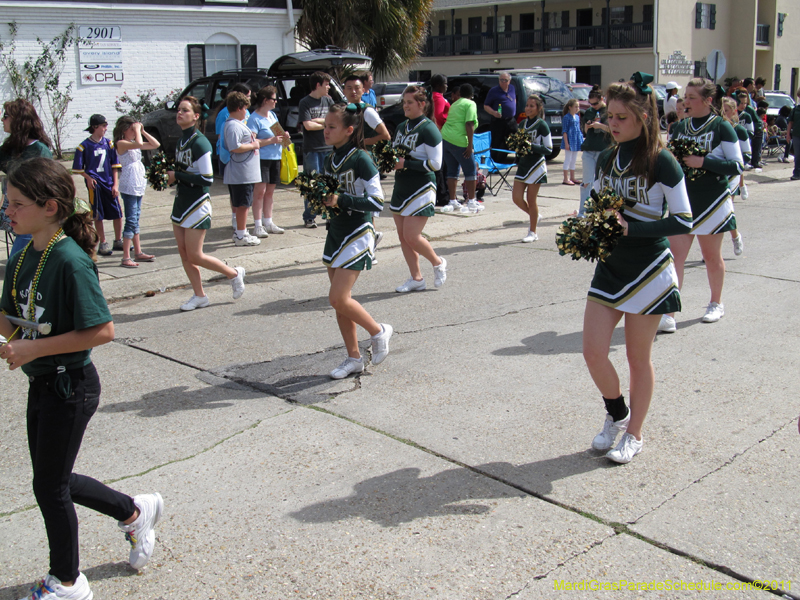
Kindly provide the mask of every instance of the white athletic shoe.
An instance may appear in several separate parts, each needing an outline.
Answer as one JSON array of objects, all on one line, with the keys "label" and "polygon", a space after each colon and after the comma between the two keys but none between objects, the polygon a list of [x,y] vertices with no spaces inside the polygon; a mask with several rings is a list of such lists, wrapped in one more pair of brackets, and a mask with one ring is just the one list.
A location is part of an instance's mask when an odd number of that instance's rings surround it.
[{"label": "white athletic shoe", "polygon": [[592,448],[596,450],[606,451],[613,447],[617,436],[621,432],[626,432],[630,419],[630,409],[628,415],[622,420],[615,422],[612,416],[607,413],[601,432],[596,435],[592,442]]},{"label": "white athletic shoe", "polygon": [[747,200],[749,196],[749,194],[748,189],[746,184],[743,184],[740,188],[741,196],[742,200]]},{"label": "white athletic shoe", "polygon": [[374,249],[377,249],[378,246],[382,240],[384,236],[383,232],[375,232],[375,236]]},{"label": "white athletic shoe", "polygon": [[529,231],[528,233],[522,240],[523,243],[530,243],[536,241],[538,241],[538,235],[534,232],[533,231]]},{"label": "white athletic shoe", "polygon": [[676,323],[675,319],[667,314],[663,314],[660,321],[658,328],[658,332],[669,333],[673,333],[677,331]]},{"label": "white athletic shoe", "polygon": [[393,329],[391,325],[385,324],[380,324],[382,328],[382,332],[375,336],[371,336],[372,354],[372,364],[376,365],[381,363],[385,359],[389,352],[389,341],[393,333]]},{"label": "white athletic shoe", "polygon": [[344,362],[330,372],[330,377],[333,379],[342,379],[353,373],[362,373],[364,370],[364,365],[363,358],[357,359],[348,356]]},{"label": "white athletic shoe", "polygon": [[253,236],[246,232],[242,238],[238,237],[236,233],[233,234],[232,239],[236,247],[237,246],[253,246],[260,245],[261,241],[258,237]]},{"label": "white athletic shoe", "polygon": [[136,569],[141,569],[147,564],[151,557],[155,546],[155,537],[154,528],[162,516],[164,505],[163,499],[159,493],[135,496],[133,500],[140,513],[136,520],[128,526],[119,521],[118,526],[125,534],[126,539],[130,542],[131,546],[129,558],[129,564]]},{"label": "white athletic shoe", "polygon": [[200,308],[207,307],[210,303],[210,299],[206,296],[200,297],[193,295],[189,300],[179,308],[183,311],[191,311]]},{"label": "white athletic shoe", "polygon": [[245,268],[241,267],[235,267],[237,274],[234,278],[228,279],[232,287],[233,295],[233,299],[238,299],[243,295],[245,288],[244,278],[245,272]]},{"label": "white athletic shoe", "polygon": [[484,210],[486,207],[475,199],[472,199],[467,202],[467,207],[470,212],[478,213]]},{"label": "white athletic shoe", "polygon": [[724,314],[724,307],[722,303],[710,302],[707,307],[705,315],[702,318],[702,322],[707,323],[714,323],[719,321]]},{"label": "white athletic shoe", "polygon": [[396,288],[396,292],[401,293],[405,293],[415,291],[422,291],[426,289],[426,283],[424,278],[419,281],[409,278],[408,280]]},{"label": "white athletic shoe", "polygon": [[437,288],[441,287],[444,283],[447,277],[446,273],[447,265],[447,261],[441,256],[442,263],[439,265],[433,267],[435,277],[434,282],[434,286]]},{"label": "white athletic shoe", "polygon": [[267,233],[272,234],[283,234],[285,230],[277,225],[274,222],[263,226]]},{"label": "white athletic shoe", "polygon": [[626,464],[630,462],[634,456],[642,451],[643,445],[643,440],[639,441],[631,434],[626,432],[615,448],[606,454],[607,458],[617,463]]},{"label": "white athletic shoe", "polygon": [[263,239],[264,238],[268,238],[269,234],[269,233],[264,226],[259,225],[254,228],[254,230],[253,234],[255,237]]},{"label": "white athletic shoe", "polygon": [[735,255],[738,256],[742,255],[743,251],[743,241],[740,232],[736,237],[732,239],[734,252]]},{"label": "white athletic shoe", "polygon": [[60,580],[54,576],[49,574],[30,589],[30,593],[20,600],[93,600],[93,594],[89,587],[88,581],[84,574],[80,573],[73,586],[69,587],[62,586]]}]

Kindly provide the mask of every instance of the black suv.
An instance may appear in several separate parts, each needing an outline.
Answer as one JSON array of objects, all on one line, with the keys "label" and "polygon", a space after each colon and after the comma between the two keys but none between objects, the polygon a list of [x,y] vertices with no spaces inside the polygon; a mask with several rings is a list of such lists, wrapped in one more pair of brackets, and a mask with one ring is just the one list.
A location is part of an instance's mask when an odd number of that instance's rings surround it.
[{"label": "black suv", "polygon": [[[563,107],[573,96],[568,87],[562,81],[540,74],[520,72],[511,70],[512,79],[511,84],[515,87],[517,103],[517,116],[519,120],[524,112],[528,95],[536,93],[541,96],[545,104],[545,119],[550,128],[553,142],[553,151],[546,159],[551,160],[558,156],[561,150],[562,128],[561,124]],[[474,89],[474,100],[477,105],[479,125],[476,132],[480,133],[488,131],[491,117],[483,108],[487,94],[491,88],[500,85],[498,72],[490,73],[479,72],[448,76],[448,90],[452,90],[468,82]],[[382,110],[380,115],[393,137],[397,126],[405,119],[401,105],[396,105]]]},{"label": "black suv", "polygon": [[[278,100],[275,111],[282,126],[290,133],[300,160],[302,156],[302,133],[298,121],[298,105],[300,100],[310,93],[309,76],[316,71],[323,71],[332,75],[329,94],[335,102],[345,101],[343,91],[335,76],[335,70],[345,65],[358,70],[370,68],[371,61],[369,57],[330,46],[326,48],[285,55],[276,60],[269,69],[242,69],[221,71],[193,81],[181,93],[180,97],[191,95],[206,103],[211,108],[203,132],[215,148],[217,138],[215,123],[217,114],[224,105],[224,96],[229,88],[239,82],[245,83],[253,90],[253,94],[266,85],[274,85],[278,91]],[[146,131],[161,141],[163,149],[172,156],[182,132],[176,122],[177,108],[173,102],[167,102],[163,108],[144,115],[142,121]]]}]

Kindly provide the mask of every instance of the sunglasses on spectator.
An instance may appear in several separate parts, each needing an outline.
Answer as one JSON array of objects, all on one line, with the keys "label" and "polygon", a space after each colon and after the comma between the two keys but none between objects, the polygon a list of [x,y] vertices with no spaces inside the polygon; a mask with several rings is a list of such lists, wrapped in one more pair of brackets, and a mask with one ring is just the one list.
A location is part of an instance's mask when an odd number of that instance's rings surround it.
[{"label": "sunglasses on spectator", "polygon": [[590,100],[589,105],[593,107],[601,105],[599,101],[595,102],[591,102]]}]

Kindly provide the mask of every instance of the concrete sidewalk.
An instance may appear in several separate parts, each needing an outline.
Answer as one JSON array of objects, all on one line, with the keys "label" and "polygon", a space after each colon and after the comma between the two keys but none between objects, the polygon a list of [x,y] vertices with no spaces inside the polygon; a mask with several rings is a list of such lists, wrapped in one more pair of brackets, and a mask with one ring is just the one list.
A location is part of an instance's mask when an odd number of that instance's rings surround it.
[{"label": "concrete sidewalk", "polygon": [[[327,373],[345,357],[320,258],[325,229],[307,230],[300,225],[301,200],[292,189],[277,192],[275,221],[288,230],[251,249],[233,247],[224,188],[214,187],[215,218],[206,251],[248,269],[246,294],[235,303],[224,280],[208,285],[211,307],[184,314],[177,309],[189,294],[168,221],[171,195],[147,193],[143,213],[143,246],[159,258],[134,270],[119,268],[119,255],[99,259],[104,291],[111,301],[117,340],[93,352],[104,385],[101,406],[88,429],[76,469],[132,494],[159,490],[167,503],[152,561],[139,575],[128,567],[125,539],[111,520],[80,507],[82,567],[97,598],[221,598],[434,600],[576,598],[770,598],[753,580],[775,581],[788,597],[800,598],[799,485],[793,473],[800,457],[797,429],[799,248],[790,242],[800,225],[790,168],[776,163],[760,174],[747,174],[751,197],[736,207],[746,253],[735,258],[726,238],[725,318],[713,326],[700,323],[709,290],[697,247],[690,253],[677,334],[658,336],[654,347],[656,391],[644,430],[645,450],[628,465],[616,466],[588,448],[605,412],[581,356],[583,308],[594,265],[559,256],[553,242],[556,227],[577,205],[578,189],[557,184],[542,186],[540,242],[520,244],[528,226],[506,192],[486,199],[486,210],[477,216],[436,215],[425,230],[449,265],[446,285],[403,296],[393,291],[408,275],[390,217],[377,219],[385,234],[376,267],[359,278],[353,294],[377,320],[395,326],[389,358],[358,377],[333,382]],[[19,373],[0,370],[0,400],[5,408],[0,442],[0,600],[15,600],[48,569],[46,536],[32,493],[24,423],[26,379]],[[622,326],[612,339],[611,358],[628,388]],[[560,164],[555,163],[550,180],[561,182]]]}]

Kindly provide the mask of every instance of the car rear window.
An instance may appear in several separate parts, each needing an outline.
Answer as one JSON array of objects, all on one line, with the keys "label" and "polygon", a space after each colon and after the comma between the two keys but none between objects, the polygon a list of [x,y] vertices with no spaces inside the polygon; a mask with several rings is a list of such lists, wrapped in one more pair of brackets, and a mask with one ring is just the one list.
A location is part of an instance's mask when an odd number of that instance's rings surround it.
[{"label": "car rear window", "polygon": [[775,95],[769,94],[765,97],[771,108],[780,108],[784,106],[789,106],[790,108],[794,106],[794,103],[791,98],[787,95]]},{"label": "car rear window", "polygon": [[565,84],[557,80],[546,77],[537,77],[529,76],[527,77],[522,77],[523,84],[527,95],[534,94],[539,94],[553,98],[564,104],[568,101],[573,98],[572,94]]},{"label": "car rear window", "polygon": [[386,84],[384,89],[381,95],[394,94],[401,94],[409,85],[405,83],[396,83],[394,84]]},{"label": "car rear window", "polygon": [[586,88],[580,87],[582,88],[573,88],[572,93],[575,98],[579,100],[588,100],[588,95],[592,88]]}]

